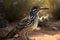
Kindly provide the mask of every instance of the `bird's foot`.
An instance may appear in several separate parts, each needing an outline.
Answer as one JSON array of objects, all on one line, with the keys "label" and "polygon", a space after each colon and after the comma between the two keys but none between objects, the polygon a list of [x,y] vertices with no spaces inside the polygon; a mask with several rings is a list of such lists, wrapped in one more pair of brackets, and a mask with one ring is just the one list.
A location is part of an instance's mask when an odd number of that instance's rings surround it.
[{"label": "bird's foot", "polygon": [[29,40],[29,38],[27,37],[25,37],[24,40]]},{"label": "bird's foot", "polygon": [[29,38],[25,38],[27,39],[23,39],[25,40],[29,40]]}]

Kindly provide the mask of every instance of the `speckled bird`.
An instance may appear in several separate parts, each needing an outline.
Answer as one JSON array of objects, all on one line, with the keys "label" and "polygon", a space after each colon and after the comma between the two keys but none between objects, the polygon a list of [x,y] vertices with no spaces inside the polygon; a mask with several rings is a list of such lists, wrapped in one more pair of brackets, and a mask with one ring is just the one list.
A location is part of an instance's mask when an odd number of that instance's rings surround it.
[{"label": "speckled bird", "polygon": [[37,28],[38,24],[38,20],[39,16],[38,13],[40,10],[44,10],[49,8],[44,8],[39,6],[36,6],[32,7],[32,8],[30,12],[29,16],[28,16],[24,18],[19,22],[17,24],[16,28],[17,28],[21,31],[19,33],[21,36],[22,34],[25,39],[23,40],[30,40],[28,39],[26,34],[32,31]]}]

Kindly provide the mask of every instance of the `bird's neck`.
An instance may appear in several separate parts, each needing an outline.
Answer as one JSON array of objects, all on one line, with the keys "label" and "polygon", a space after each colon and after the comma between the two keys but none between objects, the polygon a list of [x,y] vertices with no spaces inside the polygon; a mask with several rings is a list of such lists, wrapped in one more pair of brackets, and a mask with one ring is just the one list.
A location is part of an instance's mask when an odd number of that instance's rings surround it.
[{"label": "bird's neck", "polygon": [[38,13],[36,12],[31,11],[30,14],[30,20],[33,24],[37,19],[38,17]]},{"label": "bird's neck", "polygon": [[31,11],[30,14],[31,23],[32,21],[34,24],[34,22],[37,18],[38,17],[38,13],[36,12]]},{"label": "bird's neck", "polygon": [[31,17],[34,16],[32,17],[37,16],[37,12],[31,11],[30,13],[30,17]]}]

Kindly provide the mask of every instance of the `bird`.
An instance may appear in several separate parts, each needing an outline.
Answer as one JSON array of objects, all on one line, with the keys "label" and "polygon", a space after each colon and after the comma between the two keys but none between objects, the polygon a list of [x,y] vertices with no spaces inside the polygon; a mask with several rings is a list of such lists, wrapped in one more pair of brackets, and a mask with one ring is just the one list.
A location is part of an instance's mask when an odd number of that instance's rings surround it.
[{"label": "bird", "polygon": [[29,40],[28,35],[28,33],[32,32],[33,30],[37,28],[38,24],[38,19],[39,17],[38,13],[40,10],[44,10],[49,8],[43,8],[39,6],[33,6],[31,9],[31,10],[28,16],[24,18],[18,22],[16,28],[19,29],[20,32],[19,33],[18,32],[19,36],[23,36],[24,40]]}]

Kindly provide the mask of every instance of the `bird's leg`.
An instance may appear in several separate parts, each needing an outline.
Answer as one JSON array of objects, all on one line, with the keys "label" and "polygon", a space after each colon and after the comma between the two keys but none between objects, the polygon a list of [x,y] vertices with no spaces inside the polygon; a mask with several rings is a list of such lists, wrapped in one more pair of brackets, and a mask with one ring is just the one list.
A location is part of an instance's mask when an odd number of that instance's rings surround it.
[{"label": "bird's leg", "polygon": [[29,40],[28,33],[24,34],[26,35],[27,40]]},{"label": "bird's leg", "polygon": [[24,40],[29,40],[28,35],[28,33],[24,34]]}]

